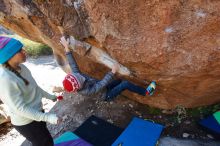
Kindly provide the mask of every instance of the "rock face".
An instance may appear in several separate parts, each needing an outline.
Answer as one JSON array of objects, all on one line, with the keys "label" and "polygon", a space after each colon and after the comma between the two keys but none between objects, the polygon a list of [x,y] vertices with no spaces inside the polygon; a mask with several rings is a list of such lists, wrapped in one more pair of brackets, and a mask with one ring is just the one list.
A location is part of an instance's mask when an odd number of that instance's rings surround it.
[{"label": "rock face", "polygon": [[[193,0],[189,1],[179,0],[169,0],[165,1],[159,0],[153,0],[149,1],[141,0],[136,1],[118,0],[55,0],[52,1],[48,0],[0,0],[0,23],[5,27],[23,36],[32,40],[44,43],[53,48],[55,56],[59,65],[65,68],[66,62],[63,50],[59,43],[59,38],[63,32],[80,40],[84,40],[100,48],[134,73],[135,77],[123,76],[126,78],[141,85],[145,85],[145,81],[154,80],[158,83],[158,87],[154,96],[150,97],[142,97],[135,94],[128,93],[124,93],[133,99],[145,104],[166,109],[181,105],[187,107],[194,107],[204,105],[213,104],[220,101],[220,7],[220,1],[216,0],[202,1],[204,0]],[[97,77],[101,78],[108,69],[90,57],[75,54],[83,73],[85,72]]]}]

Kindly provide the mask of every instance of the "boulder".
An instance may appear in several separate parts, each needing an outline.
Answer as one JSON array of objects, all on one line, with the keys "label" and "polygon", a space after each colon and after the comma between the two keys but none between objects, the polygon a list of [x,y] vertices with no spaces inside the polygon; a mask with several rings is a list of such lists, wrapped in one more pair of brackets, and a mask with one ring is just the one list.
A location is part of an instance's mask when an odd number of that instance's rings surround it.
[{"label": "boulder", "polygon": [[[29,39],[49,45],[53,49],[57,62],[64,70],[68,70],[63,48],[59,43],[59,39],[63,33],[72,36],[81,41],[86,42],[108,54],[110,58],[127,68],[133,74],[123,75],[119,76],[145,87],[150,80],[155,80],[158,84],[156,92],[152,97],[143,97],[135,94],[127,93],[123,93],[128,97],[141,103],[156,107],[167,109],[175,108],[178,104],[185,107],[194,107],[218,103],[220,100],[220,29],[220,1],[211,1],[193,0],[189,1],[179,0],[153,0],[149,1],[141,0],[136,1],[118,0],[55,0],[51,1],[47,0],[0,0],[0,24],[18,34]],[[95,53],[82,55],[76,53],[75,56],[82,71],[95,77],[102,78],[105,72],[109,70],[109,66],[96,58]]]}]

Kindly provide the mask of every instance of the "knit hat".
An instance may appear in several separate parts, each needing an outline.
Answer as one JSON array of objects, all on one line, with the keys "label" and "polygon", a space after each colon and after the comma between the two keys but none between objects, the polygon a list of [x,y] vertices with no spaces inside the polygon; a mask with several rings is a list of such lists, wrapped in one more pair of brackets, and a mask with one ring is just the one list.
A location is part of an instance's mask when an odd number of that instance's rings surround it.
[{"label": "knit hat", "polygon": [[68,92],[75,92],[80,89],[81,89],[82,86],[85,80],[85,78],[81,75],[78,73],[73,73],[75,74],[70,74],[66,75],[64,80],[63,81],[63,85],[64,89]]},{"label": "knit hat", "polygon": [[6,37],[0,36],[0,64],[4,64],[6,62],[11,58],[18,52],[22,49],[23,45],[21,42],[15,39]]}]

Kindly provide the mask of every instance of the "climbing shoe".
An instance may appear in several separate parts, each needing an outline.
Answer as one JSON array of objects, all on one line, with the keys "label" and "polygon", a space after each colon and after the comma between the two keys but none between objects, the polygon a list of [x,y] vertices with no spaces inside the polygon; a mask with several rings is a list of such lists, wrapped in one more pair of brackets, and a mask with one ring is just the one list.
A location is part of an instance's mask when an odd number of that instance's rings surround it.
[{"label": "climbing shoe", "polygon": [[154,81],[152,81],[146,89],[146,94],[151,96],[151,94],[152,96],[154,92],[156,87],[156,82]]}]

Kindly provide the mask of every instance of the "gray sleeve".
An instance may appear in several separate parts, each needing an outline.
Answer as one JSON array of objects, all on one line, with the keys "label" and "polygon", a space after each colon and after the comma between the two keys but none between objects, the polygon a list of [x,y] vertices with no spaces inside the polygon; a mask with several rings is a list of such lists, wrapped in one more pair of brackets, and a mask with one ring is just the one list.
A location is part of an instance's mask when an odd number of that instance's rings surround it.
[{"label": "gray sleeve", "polygon": [[57,97],[56,96],[51,94],[47,92],[39,86],[38,87],[39,91],[42,95],[42,97],[52,100],[55,100]]},{"label": "gray sleeve", "polygon": [[68,62],[73,73],[80,73],[80,71],[76,61],[73,55],[72,56],[72,52],[67,52],[66,55]]},{"label": "gray sleeve", "polygon": [[55,114],[45,113],[42,112],[37,110],[32,107],[28,106],[23,99],[23,94],[21,91],[21,90],[16,82],[10,82],[7,84],[5,84],[5,89],[3,92],[4,97],[2,98],[1,98],[4,103],[13,110],[14,113],[20,116],[27,117],[25,118],[31,119],[37,121],[42,121],[49,122],[53,124],[56,124],[58,119]]},{"label": "gray sleeve", "polygon": [[113,79],[114,75],[112,72],[108,72],[104,77],[103,79],[95,83],[94,85],[81,90],[81,91],[78,92],[83,95],[89,95],[87,96],[93,95],[97,93],[107,86]]}]

